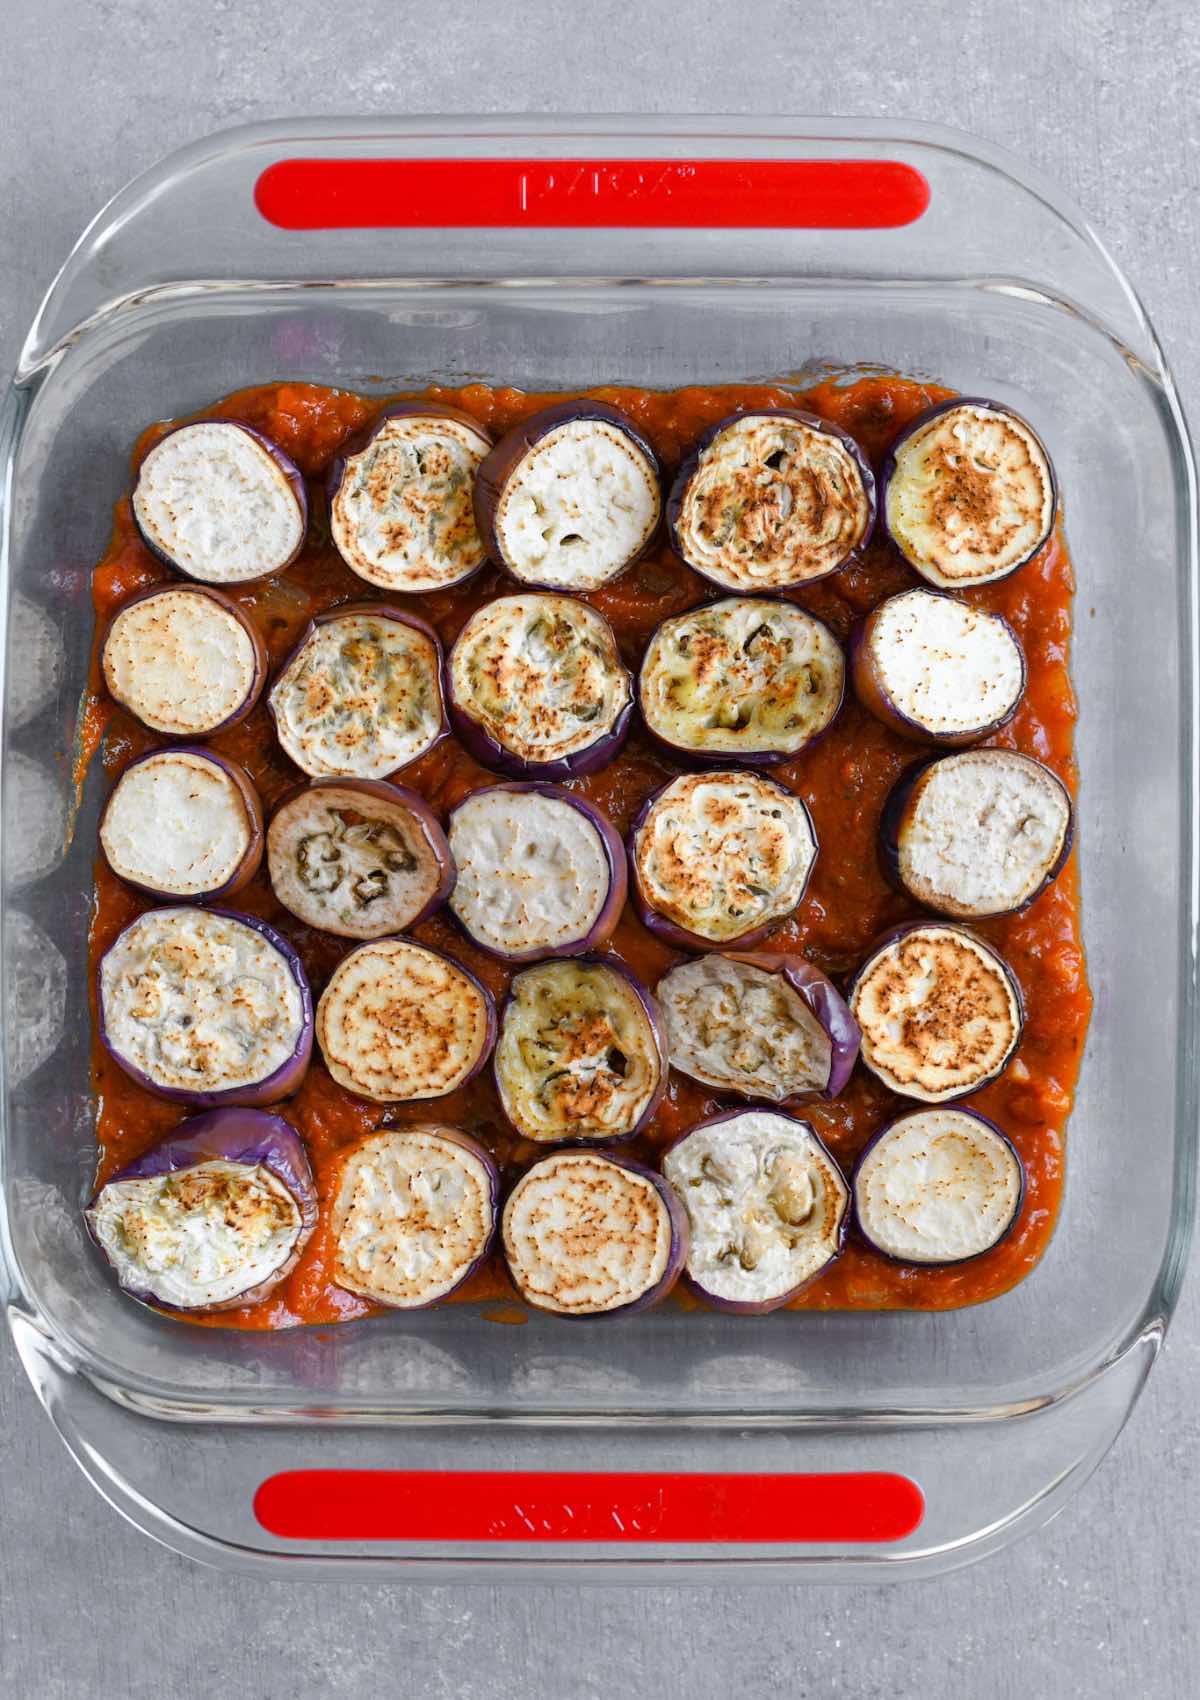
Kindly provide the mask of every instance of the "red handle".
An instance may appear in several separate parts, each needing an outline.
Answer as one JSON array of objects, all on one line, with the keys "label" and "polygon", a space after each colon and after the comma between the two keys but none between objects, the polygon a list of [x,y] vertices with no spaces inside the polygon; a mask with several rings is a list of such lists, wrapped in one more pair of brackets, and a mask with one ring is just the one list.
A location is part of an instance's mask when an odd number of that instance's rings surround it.
[{"label": "red handle", "polygon": [[717,228],[866,229],[899,227],[916,221],[927,208],[931,194],[925,177],[911,165],[889,160],[754,160],[336,159],[296,158],[277,161],[258,177],[254,203],[265,220],[284,229],[524,227],[539,228]]},{"label": "red handle", "polygon": [[254,1498],[254,1513],[264,1529],[280,1538],[311,1541],[358,1541],[674,1543],[879,1543],[897,1541],[912,1533],[923,1520],[924,1502],[920,1488],[906,1476],[883,1472],[820,1474],[602,1473],[483,1472],[313,1469],[282,1472],[263,1481]]}]

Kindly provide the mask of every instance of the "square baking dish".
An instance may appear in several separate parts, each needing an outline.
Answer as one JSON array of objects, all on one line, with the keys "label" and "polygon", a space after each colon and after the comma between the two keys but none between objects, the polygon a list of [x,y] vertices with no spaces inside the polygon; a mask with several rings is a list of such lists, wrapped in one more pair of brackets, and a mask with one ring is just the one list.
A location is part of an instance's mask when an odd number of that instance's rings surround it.
[{"label": "square baking dish", "polygon": [[[231,1566],[338,1575],[361,1571],[456,1577],[892,1577],[940,1570],[990,1551],[1054,1512],[1115,1438],[1153,1361],[1177,1292],[1189,1235],[1196,1147],[1195,924],[1196,499],[1192,455],[1166,363],[1134,294],[1078,213],[1004,154],[948,130],[822,119],[434,119],[290,122],[228,132],[176,154],[118,195],[81,238],[32,325],[2,417],[5,622],[3,1256],[10,1322],[30,1377],[78,1463],[125,1516],[181,1551]],[[943,1314],[793,1313],[754,1319],[670,1309],[592,1329],[535,1316],[516,1330],[463,1306],[270,1336],[182,1327],[127,1302],[91,1253],[79,1214],[94,1172],[86,948],[100,776],[74,797],[71,744],[93,636],[90,584],[139,429],[246,384],[287,377],[378,392],[475,379],[544,390],[619,381],[661,388],[866,369],[894,369],[1015,404],[1053,446],[1078,582],[1074,639],[1084,931],[1096,1007],[1075,1110],[1063,1213],[1046,1258],[1020,1287],[985,1306]]]}]

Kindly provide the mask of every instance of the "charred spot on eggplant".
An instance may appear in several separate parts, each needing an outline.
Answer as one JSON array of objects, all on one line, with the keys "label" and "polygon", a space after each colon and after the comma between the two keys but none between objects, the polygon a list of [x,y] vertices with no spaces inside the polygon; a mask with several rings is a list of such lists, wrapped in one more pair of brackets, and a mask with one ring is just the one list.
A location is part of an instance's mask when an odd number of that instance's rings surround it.
[{"label": "charred spot on eggplant", "polygon": [[1028,423],[1009,408],[978,398],[961,398],[934,406],[912,423],[893,446],[882,475],[884,522],[894,545],[914,569],[937,588],[959,589],[1000,580],[1032,559],[1052,535],[1056,508],[1056,484],[1048,452]]},{"label": "charred spot on eggplant", "polygon": [[169,431],[146,455],[139,468],[132,498],[133,515],[146,545],[161,559],[188,577],[212,584],[244,583],[282,571],[300,552],[307,528],[307,501],[303,480],[293,463],[261,433],[230,420],[202,420]]},{"label": "charred spot on eggplant", "polygon": [[868,538],[874,518],[874,479],[852,437],[813,416],[794,410],[772,409],[733,416],[716,424],[681,468],[671,492],[667,509],[673,547],[688,564],[718,586],[736,592],[780,592],[819,579],[843,566]]}]

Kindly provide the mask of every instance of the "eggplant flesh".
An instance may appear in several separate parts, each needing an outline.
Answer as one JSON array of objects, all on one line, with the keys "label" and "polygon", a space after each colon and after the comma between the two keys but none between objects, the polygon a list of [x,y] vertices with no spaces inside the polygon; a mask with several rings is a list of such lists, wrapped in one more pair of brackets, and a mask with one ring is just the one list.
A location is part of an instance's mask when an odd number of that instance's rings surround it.
[{"label": "eggplant flesh", "polygon": [[207,419],[172,431],[150,450],[139,469],[132,499],[135,519],[149,547],[187,576],[215,585],[247,582],[282,570],[296,557],[305,536],[307,512],[298,475],[275,447],[239,423]]},{"label": "eggplant flesh", "polygon": [[506,767],[516,773],[544,768],[548,764],[571,764],[600,741],[610,739],[632,704],[632,685],[608,623],[596,610],[569,597],[530,593],[493,599],[470,618],[452,649],[447,667],[451,707],[487,740],[476,752],[486,765]]},{"label": "eggplant flesh", "polygon": [[218,594],[201,587],[174,585],[137,598],[119,610],[108,629],[102,649],[102,671],[109,694],[152,730],[174,737],[201,737],[242,719],[258,698],[265,675],[265,650],[243,614]]},{"label": "eggplant flesh", "polygon": [[791,603],[731,598],[667,619],[653,635],[640,668],[639,697],[646,726],[660,741],[683,753],[746,760],[783,760],[798,753],[829,727],[842,703],[845,673],[843,651],[824,623]]},{"label": "eggplant flesh", "polygon": [[450,844],[459,874],[450,906],[466,932],[483,947],[499,955],[525,958],[593,948],[616,923],[625,891],[625,859],[622,844],[589,805],[569,794],[551,789],[494,787],[472,794],[455,809],[450,822]]},{"label": "eggplant flesh", "polygon": [[978,919],[1010,913],[1029,904],[1061,870],[1069,846],[1072,826],[1071,798],[1061,780],[1039,762],[1013,751],[988,748],[944,756],[921,769],[913,780],[903,781],[895,810],[885,810],[885,858],[893,861],[898,882],[923,906],[960,919]]},{"label": "eggplant flesh", "polygon": [[632,857],[638,893],[647,910],[680,929],[679,943],[721,944],[756,936],[794,911],[802,899],[818,851],[810,817],[802,799],[756,773],[718,772],[677,777],[652,801],[633,830]]},{"label": "eggplant flesh", "polygon": [[710,955],[678,964],[660,982],[656,992],[666,1021],[670,1062],[682,1072],[717,1090],[778,1103],[805,1093],[824,1093],[830,1080],[833,1051],[830,1035],[784,975],[718,955]]},{"label": "eggplant flesh", "polygon": [[673,1145],[664,1159],[663,1172],[684,1203],[690,1219],[691,1241],[686,1273],[694,1286],[719,1306],[754,1314],[775,1308],[795,1295],[839,1254],[843,1244],[850,1192],[840,1171],[809,1124],[776,1111],[746,1109],[701,1125]]},{"label": "eggplant flesh", "polygon": [[896,442],[885,475],[884,513],[888,534],[911,565],[937,588],[961,589],[1003,578],[1028,561],[1047,540],[1053,527],[1056,502],[1055,478],[1046,450],[1028,424],[1006,407],[966,398],[934,408]]},{"label": "eggplant flesh", "polygon": [[383,420],[360,451],[347,457],[330,501],[330,531],[337,550],[358,577],[387,590],[409,593],[437,590],[457,583],[479,567],[485,556],[473,515],[473,487],[476,471],[492,445],[489,437],[463,420],[433,411],[426,413],[397,412]]},{"label": "eggplant flesh", "polygon": [[434,1125],[379,1129],[352,1150],[342,1169],[332,1207],[333,1275],[338,1285],[376,1303],[409,1310],[432,1304],[460,1286],[488,1252],[495,1230],[498,1181],[495,1167],[485,1151],[457,1130]]},{"label": "eggplant flesh", "polygon": [[985,1118],[956,1106],[915,1111],[890,1124],[865,1149],[856,1168],[853,1185],[856,1220],[865,1239],[888,1258],[917,1264],[938,1265],[967,1261],[993,1248],[1011,1229],[1020,1210],[1024,1191],[1024,1173],[1020,1158],[1007,1138]]},{"label": "eggplant flesh", "polygon": [[506,1115],[524,1137],[538,1141],[619,1139],[630,1136],[643,1125],[662,1093],[666,1066],[654,1011],[647,998],[625,974],[603,962],[560,960],[541,963],[516,975],[503,1015],[495,1056],[496,1080]]},{"label": "eggplant flesh", "polygon": [[392,938],[361,945],[340,962],[321,997],[316,1016],[317,1039],[331,1076],[349,1091],[377,1102],[391,1103],[443,1096],[464,1084],[482,1066],[494,1035],[494,1016],[490,996],[472,974],[448,958],[405,939]]},{"label": "eggplant flesh", "polygon": [[674,544],[686,562],[710,580],[734,592],[783,591],[839,569],[865,541],[874,518],[873,485],[858,455],[838,432],[823,428],[818,421],[778,412],[744,414],[719,426],[671,498]]},{"label": "eggplant flesh", "polygon": [[962,927],[925,921],[908,927],[874,953],[858,973],[848,1002],[862,1030],[862,1061],[877,1077],[898,1094],[934,1104],[962,1097],[995,1079],[1009,1063],[1022,1035],[1023,1013],[1019,988],[1007,964],[993,949]]},{"label": "eggplant flesh", "polygon": [[540,1160],[519,1179],[505,1206],[502,1230],[506,1263],[521,1296],[536,1307],[565,1316],[592,1316],[641,1307],[665,1295],[678,1273],[687,1228],[657,1176],[594,1151],[561,1151]]},{"label": "eggplant flesh", "polygon": [[261,819],[253,818],[247,804],[250,784],[248,776],[234,777],[224,762],[199,749],[176,748],[158,751],[131,764],[121,776],[104,811],[100,828],[101,845],[109,865],[122,879],[158,895],[199,898],[230,890],[253,876],[261,853]]},{"label": "eggplant flesh", "polygon": [[860,700],[879,718],[906,737],[936,742],[961,743],[985,737],[1006,723],[1015,712],[1026,685],[1024,656],[1013,630],[1004,617],[974,608],[939,592],[915,589],[886,600],[869,616],[854,652],[854,680]]}]

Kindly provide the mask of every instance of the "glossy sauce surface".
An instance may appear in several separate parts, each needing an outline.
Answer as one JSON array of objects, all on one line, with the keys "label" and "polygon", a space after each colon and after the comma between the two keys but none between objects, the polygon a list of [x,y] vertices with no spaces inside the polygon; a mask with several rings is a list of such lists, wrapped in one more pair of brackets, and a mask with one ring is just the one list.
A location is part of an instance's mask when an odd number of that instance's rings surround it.
[{"label": "glossy sauce surface", "polygon": [[[1000,1246],[971,1263],[939,1270],[890,1263],[852,1237],[842,1257],[809,1287],[793,1308],[948,1308],[997,1296],[1022,1279],[1039,1260],[1054,1227],[1064,1175],[1064,1137],[1091,1007],[1080,931],[1075,855],[1058,879],[1025,913],[978,925],[1014,968],[1023,989],[1028,1019],[1016,1059],[999,1081],[965,1101],[1000,1124],[1027,1164],[1028,1186],[1020,1220]],[[923,752],[881,726],[850,695],[829,734],[799,757],[769,771],[808,803],[821,847],[805,901],[764,948],[795,947],[842,984],[879,932],[921,912],[887,885],[877,863],[876,834],[881,804],[894,779]],[[298,1095],[280,1108],[306,1141],[318,1180],[323,1218],[294,1273],[261,1304],[195,1321],[209,1325],[258,1329],[355,1319],[375,1308],[332,1283],[325,1223],[343,1149],[380,1123],[445,1122],[473,1132],[496,1153],[508,1181],[540,1153],[505,1126],[489,1071],[446,1099],[387,1108],[356,1099],[332,1080],[317,1055]],[[383,407],[384,400],[295,383],[239,391],[207,412],[255,425],[281,446],[310,479],[310,537],[298,562],[274,580],[228,589],[264,634],[274,674],[316,612],[340,603],[383,598],[349,571],[329,542],[324,476],[339,448]],[[915,415],[950,392],[900,378],[870,377],[808,390],[747,386],[655,392],[610,388],[589,392],[618,406],[651,440],[668,479],[702,431],[729,413],[767,406],[802,406],[852,433],[876,469],[891,440]],[[1060,530],[1032,563],[1004,582],[967,593],[965,599],[1008,617],[1026,652],[1029,689],[1012,723],[986,742],[1023,751],[1048,764],[1074,790],[1073,734],[1077,710],[1068,671],[1073,572]],[[584,598],[612,620],[626,661],[635,670],[649,635],[662,619],[717,596],[660,541],[618,581]],[[95,1044],[99,1183],[174,1127],[188,1112],[137,1087]],[[856,563],[793,596],[845,640],[855,621],[882,599],[919,581],[888,545],[876,541]],[[803,1111],[847,1171],[869,1136],[906,1106],[860,1067],[839,1100]],[[570,783],[626,831],[641,802],[676,772],[635,732],[621,755],[601,773]],[[117,506],[112,542],[93,579],[98,632],[130,594],[172,576],[140,542],[125,498]],[[265,698],[242,725],[211,739],[211,746],[248,767],[267,810],[300,777],[275,740]],[[106,700],[95,663],[82,723],[81,765],[99,753],[110,777],[160,740]],[[263,870],[235,904],[269,921],[295,943],[310,975],[315,1000],[351,943],[307,928],[275,901]],[[422,792],[441,815],[470,790],[496,781],[449,737],[395,777]],[[488,565],[456,589],[389,598],[435,625],[446,647],[479,604],[514,587]],[[674,1072],[667,1096],[644,1137],[626,1149],[649,1160],[686,1127],[728,1105]],[[470,386],[428,391],[430,398],[463,408],[498,435],[554,398]],[[93,962],[147,902],[100,863],[90,942]],[[653,938],[627,908],[610,947],[652,988],[682,955]],[[444,909],[413,934],[468,964],[500,998],[511,976],[505,965],[468,943]],[[456,1296],[502,1303],[497,1319],[512,1320],[513,1290],[501,1263],[493,1261]],[[134,464],[168,427],[156,425],[139,441]]]}]

